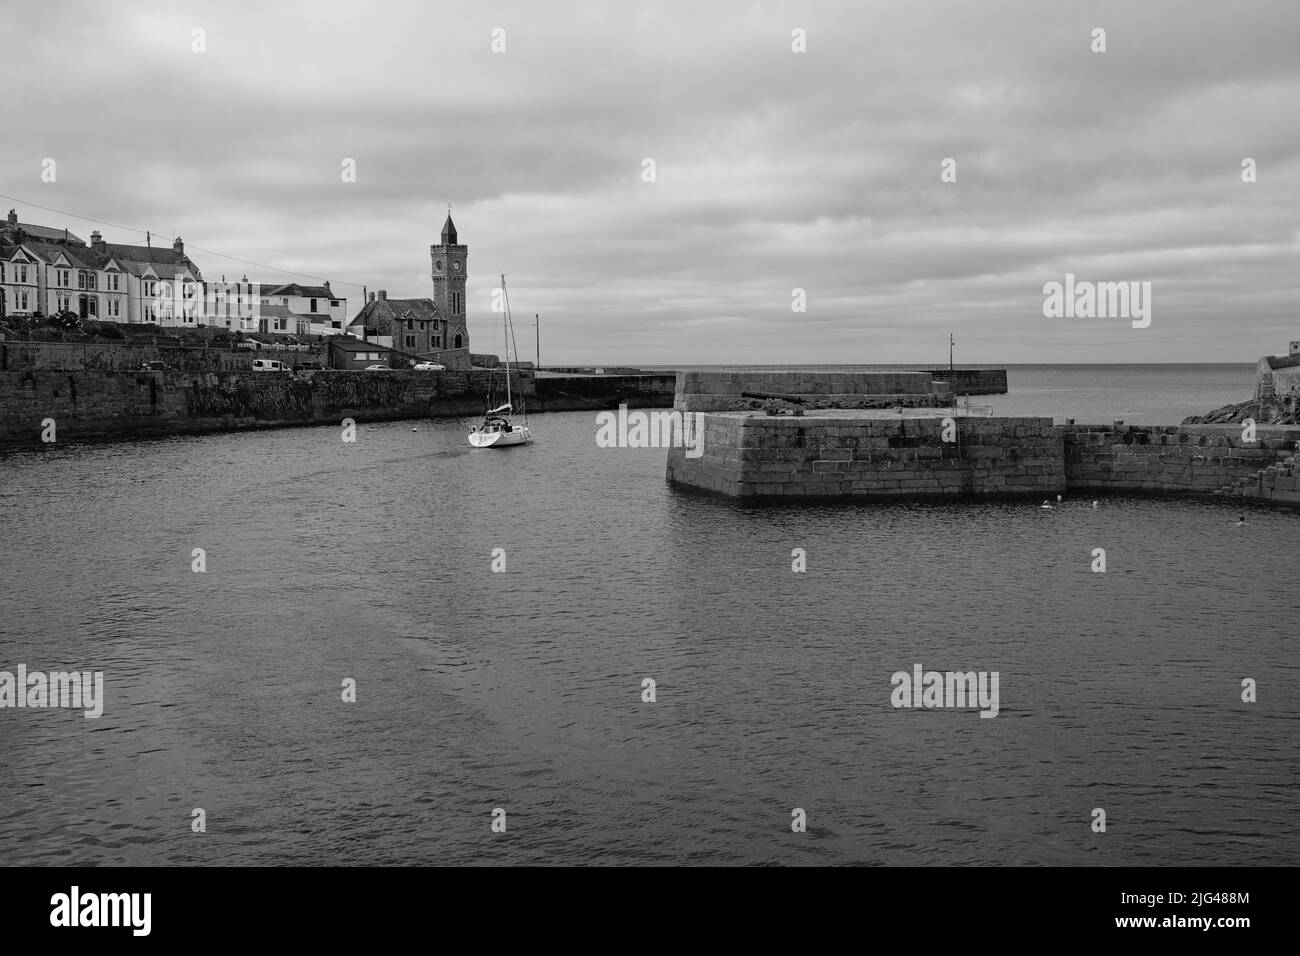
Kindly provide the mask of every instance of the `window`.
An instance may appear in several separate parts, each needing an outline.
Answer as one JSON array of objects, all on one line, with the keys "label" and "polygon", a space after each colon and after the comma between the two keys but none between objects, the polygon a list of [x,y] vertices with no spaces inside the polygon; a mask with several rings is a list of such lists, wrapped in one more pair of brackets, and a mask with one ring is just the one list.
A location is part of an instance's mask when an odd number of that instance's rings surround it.
[{"label": "window", "polygon": [[411,319],[407,319],[407,331],[414,331],[414,321]]},{"label": "window", "polygon": [[120,276],[115,273],[108,277],[109,279],[109,288],[113,291],[120,291]]},{"label": "window", "polygon": [[17,274],[17,282],[25,284],[28,280],[27,265],[21,265],[16,268]]},{"label": "window", "polygon": [[[310,301],[310,305],[309,309],[310,313],[317,313],[317,299],[313,298]],[[287,299],[286,304],[287,306]]]},{"label": "window", "polygon": [[340,306],[339,300],[330,300],[330,308],[336,308]]},{"label": "window", "polygon": [[407,348],[416,348],[416,337],[412,335],[405,336],[405,344]]},{"label": "window", "polygon": [[69,270],[63,269],[57,270],[57,285],[64,288],[70,288],[70,275]]},{"label": "window", "polygon": [[431,343],[434,349],[441,348],[441,335],[435,334],[432,338]]},{"label": "window", "polygon": [[28,293],[24,291],[18,294],[19,309],[25,312],[28,308]]},{"label": "window", "polygon": [[0,283],[5,282],[5,268],[3,264],[0,264]]}]

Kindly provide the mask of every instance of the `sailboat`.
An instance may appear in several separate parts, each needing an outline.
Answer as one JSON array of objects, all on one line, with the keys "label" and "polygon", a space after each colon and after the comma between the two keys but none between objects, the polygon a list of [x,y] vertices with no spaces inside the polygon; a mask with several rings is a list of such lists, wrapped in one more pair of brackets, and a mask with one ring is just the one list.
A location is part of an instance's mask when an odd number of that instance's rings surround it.
[{"label": "sailboat", "polygon": [[525,407],[525,425],[515,425],[510,418],[513,412],[510,381],[511,377],[510,357],[514,336],[504,275],[501,275],[504,306],[503,326],[506,344],[506,403],[485,412],[483,422],[469,433],[469,443],[476,447],[504,447],[524,444],[532,441],[531,431],[527,424],[527,416]]}]

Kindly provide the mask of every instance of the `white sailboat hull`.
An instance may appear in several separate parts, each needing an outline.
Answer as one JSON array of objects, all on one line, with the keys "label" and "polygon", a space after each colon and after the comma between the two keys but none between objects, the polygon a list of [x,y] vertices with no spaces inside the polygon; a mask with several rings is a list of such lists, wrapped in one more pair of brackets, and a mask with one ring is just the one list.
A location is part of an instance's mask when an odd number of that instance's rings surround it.
[{"label": "white sailboat hull", "polygon": [[469,441],[472,446],[485,448],[490,447],[498,448],[524,444],[532,440],[531,432],[527,426],[513,426],[511,431],[483,431],[475,430],[469,433]]}]

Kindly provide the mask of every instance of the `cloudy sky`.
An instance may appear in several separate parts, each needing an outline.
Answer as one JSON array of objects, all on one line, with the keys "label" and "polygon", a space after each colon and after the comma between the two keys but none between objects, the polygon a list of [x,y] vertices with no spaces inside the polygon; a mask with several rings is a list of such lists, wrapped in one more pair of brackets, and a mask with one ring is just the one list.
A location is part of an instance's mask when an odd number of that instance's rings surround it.
[{"label": "cloudy sky", "polygon": [[[449,203],[470,256],[469,321],[475,350],[500,350],[489,295],[507,273],[522,357],[532,357],[532,315],[540,311],[546,363],[865,363],[946,360],[949,331],[961,362],[1251,361],[1300,337],[1296,287],[1300,202],[1300,6],[1292,0],[1064,0],[1013,2],[523,2],[510,4],[366,1],[8,5],[3,15],[9,93],[1,99],[0,190],[23,219],[88,234],[95,226],[68,214],[182,237],[206,276],[291,281],[290,272],[328,280],[359,309],[362,284],[400,298],[430,294],[428,244],[436,241]],[[1123,319],[1045,319],[1043,285],[1070,272],[1082,280],[1152,282],[1152,325],[1139,330]],[[109,241],[143,241],[125,228],[100,227]],[[1256,160],[1258,182],[1242,183],[1243,158]],[[939,181],[944,158],[956,160],[956,183]],[[41,182],[44,159],[57,161],[57,182]],[[806,313],[791,311],[794,288],[806,290]],[[1106,29],[1106,53],[1091,51],[1096,27]],[[357,182],[343,183],[343,160],[356,160]],[[794,29],[806,30],[806,53],[791,50]],[[494,29],[505,30],[505,52],[492,52]],[[643,182],[644,159],[654,159],[655,182]],[[193,52],[195,29],[203,29],[206,52]]]}]

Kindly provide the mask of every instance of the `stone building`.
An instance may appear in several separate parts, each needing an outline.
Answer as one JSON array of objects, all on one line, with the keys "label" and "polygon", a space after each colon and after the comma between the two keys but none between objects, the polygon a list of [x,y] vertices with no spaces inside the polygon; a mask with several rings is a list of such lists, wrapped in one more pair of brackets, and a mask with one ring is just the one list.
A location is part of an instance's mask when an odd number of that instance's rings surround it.
[{"label": "stone building", "polygon": [[459,243],[456,228],[449,213],[442,230],[441,242],[430,247],[433,298],[391,299],[385,290],[372,294],[369,301],[348,325],[348,331],[361,339],[427,358],[453,368],[470,368],[466,304],[467,246]]},{"label": "stone building", "polygon": [[349,331],[360,339],[421,355],[445,350],[448,333],[448,320],[441,315],[432,299],[388,299],[386,289],[376,293],[349,325]]},{"label": "stone building", "polygon": [[457,230],[449,213],[442,229],[441,243],[430,247],[432,269],[433,301],[437,310],[448,321],[448,337],[444,347],[450,349],[469,349],[465,292],[467,275],[467,245],[458,244]]}]

